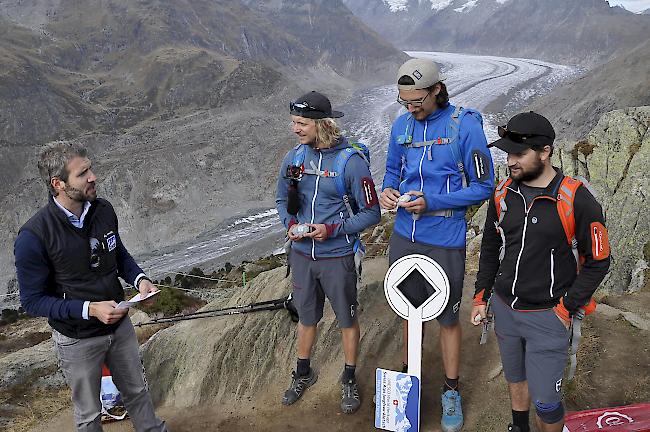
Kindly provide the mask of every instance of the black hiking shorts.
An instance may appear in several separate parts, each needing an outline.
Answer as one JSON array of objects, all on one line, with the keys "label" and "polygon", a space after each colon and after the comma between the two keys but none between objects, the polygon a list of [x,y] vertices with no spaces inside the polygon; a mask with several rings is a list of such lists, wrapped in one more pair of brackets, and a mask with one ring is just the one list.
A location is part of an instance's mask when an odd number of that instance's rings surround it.
[{"label": "black hiking shorts", "polygon": [[354,260],[354,255],[314,260],[295,251],[290,251],[289,258],[291,269],[293,289],[293,302],[298,312],[300,323],[306,326],[314,326],[322,319],[325,299],[327,297],[337,318],[340,328],[351,328],[357,320],[357,277]]}]

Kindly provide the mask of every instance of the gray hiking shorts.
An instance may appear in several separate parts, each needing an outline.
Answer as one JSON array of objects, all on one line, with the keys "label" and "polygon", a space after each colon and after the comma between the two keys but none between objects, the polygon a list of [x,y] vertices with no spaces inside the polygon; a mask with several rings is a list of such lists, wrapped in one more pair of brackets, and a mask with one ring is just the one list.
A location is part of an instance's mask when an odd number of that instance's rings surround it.
[{"label": "gray hiking shorts", "polygon": [[357,319],[357,291],[356,287],[357,277],[353,255],[331,258],[325,258],[315,261],[292,250],[289,255],[293,287],[293,302],[298,312],[300,323],[306,326],[316,325],[322,318],[325,299],[327,297],[337,318],[340,328],[348,328],[353,326]]},{"label": "gray hiking shorts", "polygon": [[564,370],[568,359],[569,332],[552,309],[529,311],[519,311],[511,309],[497,294],[492,295],[491,306],[495,319],[495,331],[499,345],[504,374],[507,381],[513,383],[528,381],[529,392],[534,403],[551,404],[561,402],[561,388]]},{"label": "gray hiking shorts", "polygon": [[[449,249],[413,242],[394,233],[390,238],[389,261],[391,265],[396,261],[406,255],[419,254],[432,258],[444,269],[450,284],[450,294],[446,309],[436,318],[441,326],[451,326],[458,322],[460,305],[462,296],[463,282],[465,270],[465,249]],[[433,294],[433,287],[426,283],[424,278],[415,271],[401,283],[400,289],[413,304],[421,304]]]}]

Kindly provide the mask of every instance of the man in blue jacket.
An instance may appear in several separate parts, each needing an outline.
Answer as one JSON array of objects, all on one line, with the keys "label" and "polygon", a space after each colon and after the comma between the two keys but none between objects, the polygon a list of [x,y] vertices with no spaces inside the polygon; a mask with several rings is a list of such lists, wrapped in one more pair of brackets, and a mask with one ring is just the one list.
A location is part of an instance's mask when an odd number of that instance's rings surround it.
[{"label": "man in blue jacket", "polygon": [[110,202],[97,197],[95,186],[96,177],[92,171],[86,149],[67,142],[56,142],[45,148],[38,163],[39,172],[50,193],[49,202],[21,227],[14,248],[16,268],[22,306],[30,315],[47,317],[53,332],[53,340],[60,367],[72,392],[75,425],[78,431],[102,431],[100,393],[102,364],[107,364],[137,432],[167,431],[165,423],[157,418],[144,378],[135,331],[127,315],[128,309],[115,307],[125,298],[118,276],[137,287],[143,296],[157,289],[137,265],[120,240],[117,217]]},{"label": "man in blue jacket", "polygon": [[[458,314],[461,300],[464,274],[466,235],[465,213],[468,206],[475,205],[488,198],[494,185],[494,177],[492,161],[483,130],[481,115],[473,110],[457,108],[450,104],[447,90],[436,63],[425,59],[411,59],[401,66],[398,72],[398,100],[408,111],[396,119],[392,128],[386,163],[386,171],[379,201],[383,209],[398,210],[390,243],[390,264],[409,254],[424,254],[438,262],[447,274],[450,284],[450,297],[447,307],[439,317],[441,349],[445,376],[442,394],[442,428],[444,432],[459,431],[463,423],[461,400],[458,390],[461,332]],[[407,279],[401,288],[412,302],[420,304],[434,292],[422,279],[415,276]],[[407,371],[407,326],[404,322],[404,370]]]},{"label": "man in blue jacket", "polygon": [[331,109],[330,101],[320,93],[310,92],[290,104],[293,131],[297,136],[300,143],[285,156],[280,169],[276,195],[276,208],[292,243],[288,259],[292,270],[293,300],[299,315],[297,351],[297,367],[293,374],[291,383],[282,400],[285,405],[294,404],[302,395],[304,390],[316,382],[317,376],[310,364],[311,351],[316,337],[316,326],[322,317],[325,297],[329,299],[342,331],[345,362],[342,378],[342,395],[341,408],[344,413],[354,413],[361,405],[355,374],[360,333],[357,310],[357,283],[360,272],[358,254],[360,246],[359,233],[380,221],[378,200],[366,157],[358,145],[350,143],[341,133],[333,118],[341,117],[343,113]]}]

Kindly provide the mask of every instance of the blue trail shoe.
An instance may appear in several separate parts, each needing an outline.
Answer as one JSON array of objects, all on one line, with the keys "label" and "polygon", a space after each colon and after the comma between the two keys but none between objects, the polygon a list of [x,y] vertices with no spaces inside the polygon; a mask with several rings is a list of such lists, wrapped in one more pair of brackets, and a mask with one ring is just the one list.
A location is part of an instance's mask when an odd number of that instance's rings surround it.
[{"label": "blue trail shoe", "polygon": [[463,425],[463,416],[461,402],[461,397],[456,390],[447,390],[442,394],[441,399],[442,411],[441,426],[443,432],[456,432],[460,431]]}]

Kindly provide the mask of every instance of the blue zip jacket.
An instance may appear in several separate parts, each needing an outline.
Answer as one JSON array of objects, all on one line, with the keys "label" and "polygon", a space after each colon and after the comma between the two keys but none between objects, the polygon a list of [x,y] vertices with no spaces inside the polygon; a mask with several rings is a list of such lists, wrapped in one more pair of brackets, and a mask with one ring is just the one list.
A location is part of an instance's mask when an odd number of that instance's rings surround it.
[{"label": "blue zip jacket", "polygon": [[[461,175],[449,144],[440,145],[436,144],[414,148],[408,148],[398,142],[403,141],[405,133],[412,136],[413,143],[435,140],[439,138],[452,138],[451,129],[452,117],[455,107],[450,104],[446,108],[436,110],[423,121],[415,121],[408,112],[395,119],[392,129],[386,162],[386,170],[382,190],[389,187],[398,190],[402,194],[411,190],[423,192],[427,207],[427,212],[450,209],[454,211],[452,217],[435,216],[423,214],[416,222],[406,210],[399,208],[395,222],[394,232],[412,241],[445,248],[464,248],[466,244],[466,227],[465,214],[466,208],[489,198],[494,186],[494,173],[492,159],[483,130],[479,114],[474,111],[461,114],[459,136],[459,146],[468,179],[468,187],[463,189]],[[429,161],[429,151],[432,157]]]},{"label": "blue zip jacket", "polygon": [[[337,191],[334,177],[326,177],[315,175],[304,174],[298,184],[298,190],[300,206],[297,216],[290,215],[287,211],[287,191],[291,181],[286,177],[287,167],[293,163],[295,148],[287,153],[280,168],[276,194],[276,206],[280,219],[286,228],[298,223],[326,224],[328,238],[324,241],[317,241],[307,238],[292,243],[292,249],[313,259],[345,256],[353,254],[353,244],[358,233],[380,221],[381,215],[374,183],[368,166],[360,155],[354,154],[347,162],[344,172],[346,188],[351,199],[356,215],[349,215],[342,198]],[[346,138],[342,137],[336,146],[328,149],[315,150],[310,146],[306,146],[304,165],[308,169],[313,164],[320,171],[336,171],[335,162],[337,154],[344,149],[350,147]]]}]

